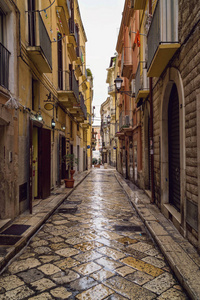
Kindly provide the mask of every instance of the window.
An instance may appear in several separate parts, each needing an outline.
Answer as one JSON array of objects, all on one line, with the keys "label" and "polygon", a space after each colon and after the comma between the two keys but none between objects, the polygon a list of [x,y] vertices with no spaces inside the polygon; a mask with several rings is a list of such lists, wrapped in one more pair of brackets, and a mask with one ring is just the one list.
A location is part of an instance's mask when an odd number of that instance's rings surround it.
[{"label": "window", "polygon": [[61,90],[63,90],[63,72],[62,55],[62,36],[59,32],[57,35],[57,40],[58,40],[57,44],[58,58],[58,88]]},{"label": "window", "polygon": [[5,20],[5,15],[3,11],[2,11],[0,7],[0,43],[4,44],[3,45],[5,44],[5,40],[3,39],[5,39],[4,34]]},{"label": "window", "polygon": [[8,88],[9,84],[9,62],[10,52],[7,50],[6,45],[6,15],[0,6],[0,85],[6,88]]},{"label": "window", "polygon": [[70,136],[72,139],[73,135],[73,124],[71,120],[70,121]]},{"label": "window", "polygon": [[29,45],[31,46],[35,46],[35,11],[34,13],[35,9],[35,0],[28,0],[28,20],[29,36]]},{"label": "window", "polygon": [[39,85],[38,81],[33,78],[32,79],[32,110],[37,111],[39,107]]}]

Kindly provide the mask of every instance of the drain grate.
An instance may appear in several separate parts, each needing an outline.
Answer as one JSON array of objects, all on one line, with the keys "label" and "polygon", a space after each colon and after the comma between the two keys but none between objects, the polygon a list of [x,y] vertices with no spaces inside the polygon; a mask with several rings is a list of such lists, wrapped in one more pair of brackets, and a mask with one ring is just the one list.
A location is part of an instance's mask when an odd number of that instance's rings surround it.
[{"label": "drain grate", "polygon": [[16,224],[14,224],[12,225],[2,232],[1,231],[1,235],[20,235],[24,233],[30,226],[31,225]]},{"label": "drain grate", "polygon": [[8,235],[3,235],[5,236],[0,236],[0,245],[13,245],[18,242],[21,238],[22,237],[12,237]]},{"label": "drain grate", "polygon": [[138,231],[141,232],[142,230],[143,229],[139,226],[127,226],[115,225],[114,228],[116,231],[123,231],[138,232]]},{"label": "drain grate", "polygon": [[62,208],[58,209],[57,213],[58,211],[58,213],[67,214],[72,214],[76,213],[77,209],[78,208]]}]

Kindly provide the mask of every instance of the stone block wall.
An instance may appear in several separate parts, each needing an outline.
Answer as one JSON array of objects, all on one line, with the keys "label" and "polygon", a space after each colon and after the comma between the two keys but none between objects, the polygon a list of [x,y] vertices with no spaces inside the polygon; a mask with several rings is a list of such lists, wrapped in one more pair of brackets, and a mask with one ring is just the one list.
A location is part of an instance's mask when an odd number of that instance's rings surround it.
[{"label": "stone block wall", "polygon": [[[160,78],[153,78],[153,115],[154,123],[153,127],[154,133],[154,164],[155,186],[155,199],[158,206],[161,201],[160,196],[160,150],[159,137],[161,134],[160,130],[161,114],[161,101],[163,86],[163,81],[167,73],[168,68],[175,67],[180,73],[184,91],[185,113],[185,128],[182,129],[185,131],[185,160],[186,164],[185,185],[185,204],[188,200],[198,207],[198,178],[197,155],[197,96],[200,90],[200,19],[200,1],[196,0],[189,1],[181,0],[179,2],[179,41],[181,45],[180,49],[176,53],[161,76]],[[195,245],[194,236],[197,238],[197,233],[194,229],[187,225],[186,226],[187,234],[189,239]],[[186,213],[186,220],[187,218],[187,211]]]}]

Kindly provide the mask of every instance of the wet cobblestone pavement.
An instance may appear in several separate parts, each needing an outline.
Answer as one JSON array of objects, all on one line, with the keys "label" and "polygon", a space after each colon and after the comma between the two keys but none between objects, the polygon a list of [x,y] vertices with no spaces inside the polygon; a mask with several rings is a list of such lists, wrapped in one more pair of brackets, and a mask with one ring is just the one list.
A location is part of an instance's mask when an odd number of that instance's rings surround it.
[{"label": "wet cobblestone pavement", "polygon": [[110,300],[137,299],[188,299],[167,265],[162,255],[147,232],[144,226],[115,177],[113,170],[92,170],[89,175],[57,210],[56,212],[34,237],[26,248],[11,263],[0,277],[0,299],[39,299],[43,300],[47,299]]}]

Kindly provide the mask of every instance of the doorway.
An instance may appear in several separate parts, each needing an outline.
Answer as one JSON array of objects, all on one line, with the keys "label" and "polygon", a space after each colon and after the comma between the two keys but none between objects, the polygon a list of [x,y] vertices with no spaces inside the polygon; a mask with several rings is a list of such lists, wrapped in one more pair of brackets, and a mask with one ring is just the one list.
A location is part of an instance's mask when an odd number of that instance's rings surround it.
[{"label": "doorway", "polygon": [[180,141],[179,118],[179,101],[177,89],[175,83],[172,88],[169,100],[168,111],[168,147],[169,175],[169,203],[175,207],[179,212],[180,210]]}]

